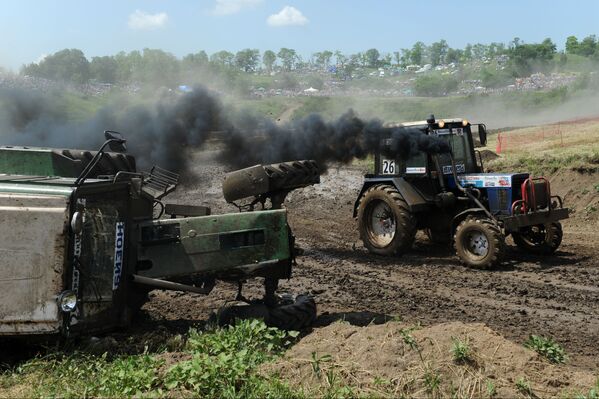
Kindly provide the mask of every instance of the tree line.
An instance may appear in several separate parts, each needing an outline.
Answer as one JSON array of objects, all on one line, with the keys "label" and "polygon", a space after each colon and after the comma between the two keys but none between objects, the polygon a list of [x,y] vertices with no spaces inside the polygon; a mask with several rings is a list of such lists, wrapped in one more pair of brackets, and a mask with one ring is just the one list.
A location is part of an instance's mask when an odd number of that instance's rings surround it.
[{"label": "tree line", "polygon": [[[428,45],[418,41],[411,48],[383,54],[375,48],[349,55],[336,51],[326,50],[314,53],[308,60],[304,60],[293,48],[282,48],[277,51],[267,50],[262,53],[257,49],[244,49],[235,53],[223,50],[209,55],[204,51],[189,54],[179,59],[170,53],[157,49],[144,49],[140,51],[123,52],[110,56],[96,56],[88,60],[80,49],[64,49],[46,57],[41,62],[24,65],[21,69],[21,74],[61,81],[80,83],[94,81],[104,83],[158,83],[169,86],[183,82],[193,82],[198,75],[216,75],[233,80],[238,73],[270,73],[274,71],[313,70],[328,70],[342,78],[350,78],[357,68],[370,68],[391,67],[404,68],[429,64],[433,67],[452,63],[459,64],[496,59],[500,55],[510,60],[510,76],[522,76],[551,65],[557,52],[557,46],[550,38],[538,43],[524,43],[518,37],[508,43],[470,44],[461,49],[451,48],[444,39]],[[594,34],[579,41],[574,35],[567,38],[563,55],[574,54],[599,60],[599,42]]]}]

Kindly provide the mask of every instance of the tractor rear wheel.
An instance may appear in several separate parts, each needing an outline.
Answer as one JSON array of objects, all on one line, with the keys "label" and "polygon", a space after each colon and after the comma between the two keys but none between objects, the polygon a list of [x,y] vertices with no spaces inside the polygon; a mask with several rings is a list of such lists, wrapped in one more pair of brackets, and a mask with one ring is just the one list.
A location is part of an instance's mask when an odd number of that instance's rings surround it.
[{"label": "tractor rear wheel", "polygon": [[469,267],[481,269],[488,269],[500,263],[504,250],[505,238],[499,227],[494,221],[486,217],[473,215],[468,217],[460,223],[456,229],[454,237],[454,244],[456,252],[462,263]]},{"label": "tractor rear wheel", "polygon": [[248,304],[228,306],[216,313],[216,319],[220,326],[233,324],[236,320],[253,319],[262,319],[266,325],[284,330],[293,330],[298,331],[311,326],[315,320],[317,315],[317,311],[316,304],[313,297],[305,294],[301,294],[292,299],[271,307],[260,302]]},{"label": "tractor rear wheel", "polygon": [[545,225],[536,225],[520,229],[520,232],[512,234],[514,241],[518,247],[522,251],[539,255],[550,255],[554,253],[560,245],[562,240],[563,234],[561,223],[557,222],[555,222]]},{"label": "tractor rear wheel", "polygon": [[416,220],[404,199],[395,187],[383,184],[370,187],[361,197],[358,208],[358,226],[360,235],[365,247],[372,253],[389,256],[402,254],[412,247],[416,231]]},{"label": "tractor rear wheel", "polygon": [[316,304],[314,299],[312,296],[303,294],[296,297],[294,302],[287,304],[283,304],[269,309],[268,325],[284,330],[290,330],[299,331],[312,325],[316,318],[317,312]]}]

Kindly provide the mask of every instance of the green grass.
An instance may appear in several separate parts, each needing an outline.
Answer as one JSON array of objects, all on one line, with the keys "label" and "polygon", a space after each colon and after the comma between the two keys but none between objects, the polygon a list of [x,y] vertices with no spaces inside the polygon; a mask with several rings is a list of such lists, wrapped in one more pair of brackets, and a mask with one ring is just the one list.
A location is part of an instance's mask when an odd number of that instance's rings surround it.
[{"label": "green grass", "polygon": [[535,397],[534,392],[533,392],[531,387],[529,381],[524,378],[525,377],[520,377],[515,383],[517,391],[524,396],[528,398],[532,398]]},{"label": "green grass", "polygon": [[0,376],[0,396],[43,397],[95,397],[160,396],[164,395],[229,398],[260,398],[267,397],[286,398],[301,397],[302,393],[293,391],[283,382],[275,376],[262,376],[257,372],[260,365],[278,356],[292,341],[297,334],[284,332],[267,326],[260,320],[245,320],[232,327],[202,332],[191,330],[181,353],[182,360],[169,365],[164,355],[147,353],[140,355],[111,357],[107,354],[96,356],[79,352],[69,354],[55,353],[31,360]]},{"label": "green grass", "polygon": [[456,363],[468,363],[473,360],[472,355],[472,351],[469,345],[468,340],[461,340],[457,338],[452,337],[452,344],[451,351],[453,358]]},{"label": "green grass", "polygon": [[563,348],[557,343],[550,338],[535,335],[531,335],[524,345],[528,348],[535,351],[553,363],[564,363],[567,357]]}]

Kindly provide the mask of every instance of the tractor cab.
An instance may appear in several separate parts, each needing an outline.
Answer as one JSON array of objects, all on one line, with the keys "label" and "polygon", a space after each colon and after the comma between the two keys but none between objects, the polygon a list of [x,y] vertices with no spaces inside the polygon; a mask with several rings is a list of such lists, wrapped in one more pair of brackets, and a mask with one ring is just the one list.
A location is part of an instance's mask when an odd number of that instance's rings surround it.
[{"label": "tractor cab", "polygon": [[[561,243],[562,231],[558,221],[568,217],[568,209],[562,207],[562,199],[551,194],[549,182],[543,178],[533,178],[527,173],[484,173],[481,154],[474,149],[477,144],[484,146],[487,140],[487,133],[485,124],[471,124],[467,119],[436,119],[432,114],[427,120],[387,125],[388,129],[379,138],[379,147],[375,154],[374,173],[365,176],[364,184],[354,207],[354,216],[358,221],[361,238],[369,251],[382,255],[401,254],[410,248],[417,230],[424,230],[433,242],[453,243],[460,258],[467,266],[485,268],[499,264],[505,237],[511,234],[519,247],[534,253],[553,253]],[[403,139],[401,128],[410,140]]]},{"label": "tractor cab", "polygon": [[[392,128],[399,127],[419,130],[426,135],[434,135],[447,142],[451,150],[457,173],[481,173],[483,167],[479,156],[477,160],[472,130],[476,127],[479,137],[479,141],[483,146],[486,142],[486,128],[484,124],[471,125],[467,120],[458,118],[437,120],[433,119],[404,123],[385,125]],[[439,171],[444,175],[452,176],[452,161],[449,153],[434,155],[424,152],[420,152],[406,159],[397,156],[387,157],[378,152],[375,156],[375,168],[374,175],[400,175],[409,179],[430,176]],[[384,139],[380,141],[383,147],[389,144],[388,139]],[[437,168],[437,161],[440,168]]]}]

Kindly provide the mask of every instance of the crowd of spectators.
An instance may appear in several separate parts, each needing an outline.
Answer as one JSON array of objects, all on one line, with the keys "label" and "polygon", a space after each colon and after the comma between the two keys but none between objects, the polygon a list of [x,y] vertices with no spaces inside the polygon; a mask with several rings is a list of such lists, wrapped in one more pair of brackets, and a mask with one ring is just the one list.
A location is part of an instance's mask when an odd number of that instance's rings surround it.
[{"label": "crowd of spectators", "polygon": [[23,75],[0,71],[0,89],[16,89],[33,90],[46,93],[56,90],[64,90],[87,96],[103,96],[113,90],[119,90],[128,93],[136,93],[141,88],[136,84],[116,85],[104,83],[95,83],[93,82],[81,84],[59,82],[42,78]]}]

